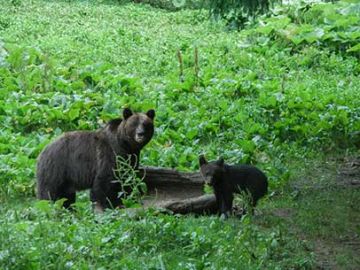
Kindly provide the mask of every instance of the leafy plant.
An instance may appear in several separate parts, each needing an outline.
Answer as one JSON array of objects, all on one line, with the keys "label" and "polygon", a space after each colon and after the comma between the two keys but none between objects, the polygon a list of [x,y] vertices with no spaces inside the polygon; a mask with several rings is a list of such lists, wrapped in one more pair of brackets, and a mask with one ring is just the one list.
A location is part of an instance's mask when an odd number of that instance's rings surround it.
[{"label": "leafy plant", "polygon": [[257,15],[262,14],[269,11],[270,5],[277,1],[265,0],[224,0],[209,0],[209,9],[211,14],[216,17],[220,17],[225,19],[229,25],[230,25],[234,28],[238,28],[243,27],[250,17],[253,17]]},{"label": "leafy plant", "polygon": [[[118,195],[122,200],[126,208],[131,206],[140,204],[141,197],[146,193],[147,189],[146,185],[143,180],[144,176],[140,178],[140,171],[135,169],[130,165],[131,160],[135,157],[130,155],[127,159],[120,156],[116,156],[116,162],[117,166],[114,172],[115,177],[117,182],[121,185],[121,191]],[[139,161],[135,161],[136,164]]]},{"label": "leafy plant", "polygon": [[278,9],[275,11],[276,17],[266,18],[261,21],[261,25],[258,29],[258,33],[264,34],[279,41],[284,41],[286,45],[290,44],[293,49],[297,50],[311,44],[318,46],[323,46],[331,50],[358,55],[358,51],[357,46],[360,40],[359,31],[359,18],[357,10],[360,8],[359,3],[348,3],[340,2],[336,4],[326,3],[291,7],[284,9]]},{"label": "leafy plant", "polygon": [[254,208],[252,204],[252,199],[251,194],[247,191],[242,191],[242,192],[238,194],[234,194],[234,202],[233,200],[234,207],[236,210],[235,214],[238,215],[237,211],[238,212],[242,215],[246,214],[250,214],[254,213]]}]

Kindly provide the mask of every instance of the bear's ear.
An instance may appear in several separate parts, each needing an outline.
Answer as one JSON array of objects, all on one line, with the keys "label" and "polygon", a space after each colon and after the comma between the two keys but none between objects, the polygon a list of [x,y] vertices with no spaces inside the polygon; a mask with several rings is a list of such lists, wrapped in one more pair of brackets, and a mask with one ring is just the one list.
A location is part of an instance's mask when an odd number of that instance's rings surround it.
[{"label": "bear's ear", "polygon": [[153,120],[155,116],[155,110],[153,109],[151,109],[147,111],[146,114],[149,118]]},{"label": "bear's ear", "polygon": [[216,163],[217,165],[222,167],[224,164],[224,158],[221,157]]},{"label": "bear's ear", "polygon": [[127,108],[126,107],[123,111],[123,118],[124,120],[128,119],[132,114],[133,116],[133,111],[132,113],[131,109]]},{"label": "bear's ear", "polygon": [[116,118],[118,119],[113,119],[108,122],[108,126],[110,130],[111,131],[115,131],[118,127],[121,124],[122,120],[121,118]]},{"label": "bear's ear", "polygon": [[206,160],[204,155],[200,155],[199,158],[199,162],[200,166],[204,165],[208,163],[207,160]]}]

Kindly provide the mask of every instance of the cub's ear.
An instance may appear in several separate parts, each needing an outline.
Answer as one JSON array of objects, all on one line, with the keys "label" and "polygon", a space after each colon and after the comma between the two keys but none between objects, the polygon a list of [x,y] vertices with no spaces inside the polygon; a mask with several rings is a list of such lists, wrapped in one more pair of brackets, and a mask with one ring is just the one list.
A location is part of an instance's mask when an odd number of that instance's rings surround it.
[{"label": "cub's ear", "polygon": [[153,109],[151,109],[147,111],[146,114],[149,118],[153,120],[155,116],[155,110]]},{"label": "cub's ear", "polygon": [[204,155],[200,155],[199,158],[199,162],[200,166],[204,165],[208,163],[207,160],[206,160]]},{"label": "cub's ear", "polygon": [[123,118],[124,120],[128,119],[132,114],[133,116],[133,111],[132,113],[131,109],[127,108],[126,107],[123,111]]},{"label": "cub's ear", "polygon": [[216,163],[217,165],[222,166],[224,165],[224,158],[221,157]]}]

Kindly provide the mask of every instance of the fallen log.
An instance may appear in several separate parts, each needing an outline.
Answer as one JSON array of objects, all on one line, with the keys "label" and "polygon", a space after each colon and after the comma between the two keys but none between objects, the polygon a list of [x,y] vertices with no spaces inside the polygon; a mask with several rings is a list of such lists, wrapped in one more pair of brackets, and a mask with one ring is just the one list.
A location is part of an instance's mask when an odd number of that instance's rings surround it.
[{"label": "fallen log", "polygon": [[185,214],[191,213],[200,214],[213,214],[217,212],[217,208],[216,199],[214,195],[212,194],[207,194],[198,197],[187,199],[176,201],[172,201],[161,203],[156,206],[159,208],[163,208],[169,210],[174,213]]},{"label": "fallen log", "polygon": [[200,173],[194,172],[180,172],[174,169],[163,168],[155,167],[145,167],[140,170],[146,175],[144,179],[145,183],[153,185],[168,184],[173,184],[192,185],[196,185],[203,186],[204,182],[203,178]]},{"label": "fallen log", "polygon": [[144,206],[170,210],[173,213],[185,214],[192,213],[199,214],[208,213],[215,213],[217,210],[216,200],[214,194],[205,194],[203,190],[204,186],[204,181],[200,173],[190,172],[182,172],[172,169],[152,167],[145,167],[141,169],[144,175],[144,180],[148,188],[147,196],[144,200]]}]

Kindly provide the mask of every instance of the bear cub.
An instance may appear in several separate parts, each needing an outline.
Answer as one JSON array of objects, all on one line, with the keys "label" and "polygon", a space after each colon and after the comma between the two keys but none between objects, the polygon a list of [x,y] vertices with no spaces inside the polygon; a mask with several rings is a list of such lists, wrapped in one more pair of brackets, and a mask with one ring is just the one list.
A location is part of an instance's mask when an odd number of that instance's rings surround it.
[{"label": "bear cub", "polygon": [[100,212],[109,207],[116,207],[121,205],[121,200],[118,195],[121,190],[121,184],[116,179],[114,173],[116,166],[116,156],[120,156],[124,159],[129,161],[130,165],[137,170],[139,163],[140,151],[152,138],[154,131],[153,121],[155,116],[155,110],[150,110],[145,113],[133,113],[129,108],[123,109],[123,118],[114,119],[107,123],[105,127],[95,131],[80,131],[68,132],[50,144],[43,150],[39,156],[37,164],[37,195],[38,199],[50,200],[55,201],[62,198],[68,199],[64,202],[64,207],[68,207],[75,202],[76,192],[81,190],[90,189],[90,198],[94,205],[95,211]]},{"label": "bear cub", "polygon": [[243,191],[249,192],[252,206],[256,207],[257,201],[267,193],[268,185],[267,177],[265,175],[262,171],[255,167],[250,165],[229,165],[224,163],[224,159],[220,159],[216,161],[208,162],[202,154],[199,158],[200,170],[202,175],[205,179],[206,183],[213,187],[219,212],[220,215],[226,218],[231,214],[233,205],[234,193],[239,193]]}]

